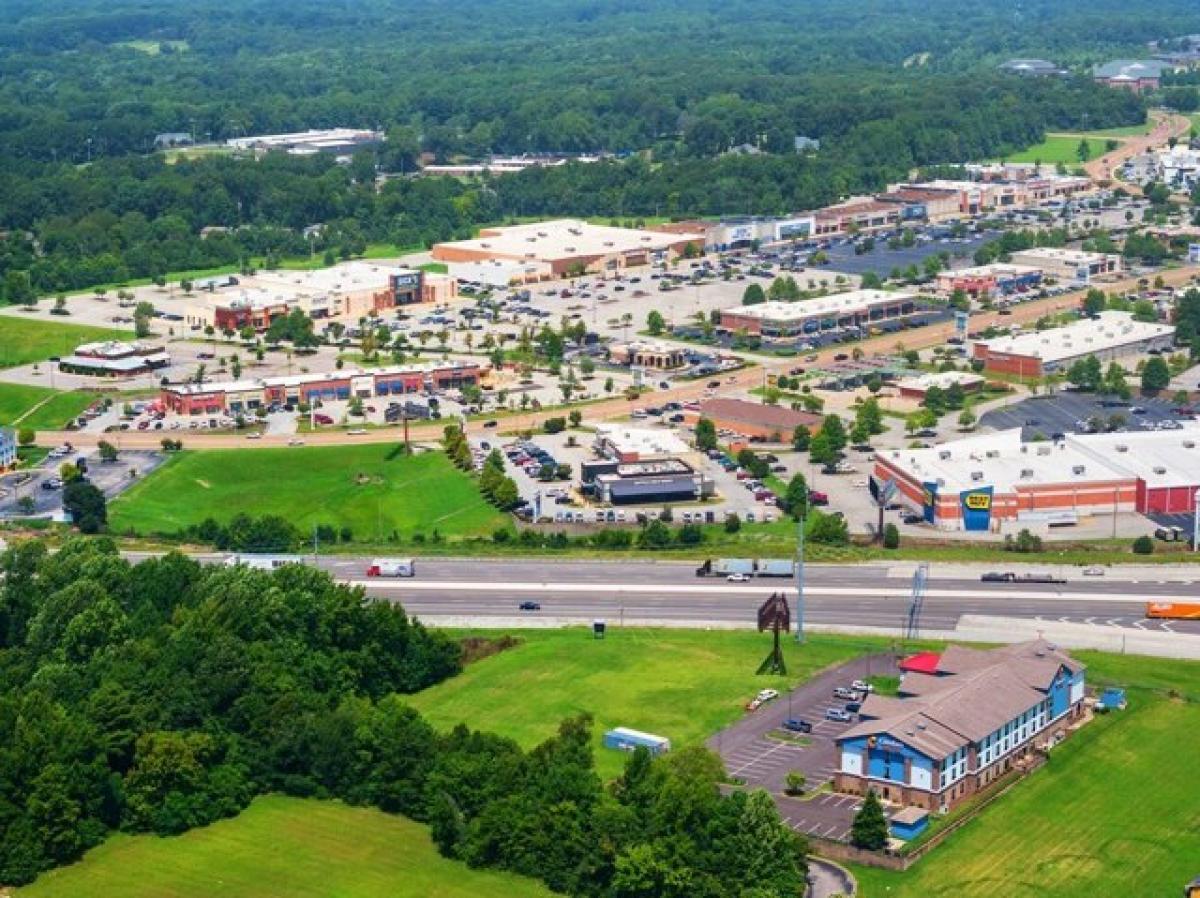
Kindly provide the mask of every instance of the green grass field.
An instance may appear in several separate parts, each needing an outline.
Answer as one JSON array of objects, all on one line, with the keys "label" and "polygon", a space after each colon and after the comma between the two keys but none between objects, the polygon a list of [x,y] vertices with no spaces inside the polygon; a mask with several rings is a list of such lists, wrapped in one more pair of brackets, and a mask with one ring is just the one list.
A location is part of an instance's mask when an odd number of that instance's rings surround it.
[{"label": "green grass field", "polygon": [[227,450],[182,453],[111,503],[109,511],[113,532],[171,533],[209,517],[224,521],[241,511],[254,515],[281,514],[305,533],[319,523],[350,527],[357,539],[384,541],[394,529],[404,538],[419,532],[431,537],[434,528],[445,536],[489,535],[509,520],[482,499],[473,479],[452,467],[442,452],[388,458],[396,448],[386,444],[339,447]]},{"label": "green grass field", "polygon": [[[1071,166],[1081,165],[1077,152],[1080,142],[1080,137],[1048,137],[1041,143],[1027,148],[1017,153],[1006,156],[1004,161],[1013,162],[1039,162],[1051,165],[1061,163]],[[1089,138],[1088,142],[1091,152],[1090,158],[1097,158],[1105,153],[1105,138]]]},{"label": "green grass field", "polygon": [[[468,666],[461,675],[415,695],[409,700],[435,725],[447,729],[462,721],[473,728],[500,733],[529,748],[554,734],[560,720],[585,710],[593,715],[598,770],[606,779],[618,775],[627,756],[600,746],[603,731],[620,725],[669,737],[675,747],[700,742],[745,713],[742,706],[764,687],[782,688],[809,678],[814,672],[886,643],[813,636],[804,646],[785,640],[789,676],[756,676],[755,671],[770,649],[771,636],[754,632],[626,629],[616,626],[620,613],[613,613],[607,638],[595,641],[587,628],[521,632],[521,645]],[[754,603],[747,602],[747,620],[753,619]]]},{"label": "green grass field", "polygon": [[23,318],[4,314],[0,319],[0,369],[43,361],[52,356],[69,355],[79,344],[107,340],[128,340],[133,338],[133,331],[101,328],[66,323],[60,318]]},{"label": "green grass field", "polygon": [[[1175,896],[1200,870],[1200,767],[1193,762],[1196,734],[1200,732],[1200,664],[1079,652],[1077,656],[1088,664],[1090,682],[1129,685],[1129,710],[1102,717],[1076,734],[1053,753],[1049,764],[1013,790],[903,874],[864,868],[856,869],[864,898],[987,898],[1001,893],[1008,898],[1091,898],[1102,895]],[[1178,701],[1163,692],[1176,689]]]},{"label": "green grass field", "polygon": [[438,855],[425,827],[406,818],[334,803],[271,796],[258,799],[238,817],[171,838],[117,834],[87,854],[81,862],[45,874],[32,884],[15,892],[18,898],[232,898],[480,898],[485,895],[512,898],[548,898],[553,894],[538,882],[507,874],[473,869]]},{"label": "green grass field", "polygon": [[81,391],[62,392],[40,387],[0,383],[0,425],[15,426],[37,430],[59,429],[69,420],[77,416],[95,400],[95,396]]}]

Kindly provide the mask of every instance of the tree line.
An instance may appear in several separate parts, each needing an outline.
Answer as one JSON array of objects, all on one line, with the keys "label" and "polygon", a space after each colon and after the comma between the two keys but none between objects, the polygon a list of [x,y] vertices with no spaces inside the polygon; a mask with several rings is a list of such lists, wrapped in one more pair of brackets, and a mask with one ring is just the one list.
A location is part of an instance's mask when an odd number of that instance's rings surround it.
[{"label": "tree line", "polygon": [[70,540],[52,555],[41,541],[17,542],[0,555],[0,683],[0,881],[22,885],[51,867],[70,862],[115,830],[174,834],[235,814],[259,794],[272,791],[372,806],[427,822],[443,855],[532,876],[567,894],[619,898],[686,896],[784,898],[804,887],[805,847],[764,792],[721,794],[721,761],[701,748],[680,750],[661,760],[636,751],[615,783],[605,785],[595,773],[589,717],[564,720],[556,736],[527,752],[510,740],[460,726],[441,734],[401,697],[457,674],[462,664],[459,644],[411,619],[395,604],[366,602],[361,591],[335,584],[325,573],[294,564],[269,573],[241,567],[203,566],[177,553],[131,565],[108,539]]}]

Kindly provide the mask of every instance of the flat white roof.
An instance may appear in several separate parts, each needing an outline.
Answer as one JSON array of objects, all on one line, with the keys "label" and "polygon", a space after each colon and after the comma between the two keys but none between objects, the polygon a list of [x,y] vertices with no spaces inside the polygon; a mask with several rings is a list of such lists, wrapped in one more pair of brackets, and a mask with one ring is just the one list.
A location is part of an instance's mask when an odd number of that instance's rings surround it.
[{"label": "flat white roof", "polygon": [[1191,422],[1183,424],[1182,429],[1067,436],[1067,442],[1118,470],[1141,479],[1151,488],[1183,487],[1200,487],[1200,423]]},{"label": "flat white roof", "polygon": [[1128,476],[1070,442],[1038,442],[1022,443],[1020,427],[1009,430],[948,442],[929,449],[897,449],[880,452],[880,457],[901,469],[917,481],[937,483],[939,492],[954,492],[991,486],[998,494],[1011,494],[1019,487],[1087,481],[1127,480]]},{"label": "flat white roof", "polygon": [[943,271],[941,275],[949,277],[977,277],[1000,276],[1018,276],[1024,274],[1040,273],[1041,269],[1034,266],[1030,266],[1005,263],[993,263],[985,265],[968,267]]},{"label": "flat white roof", "polygon": [[257,379],[245,379],[238,381],[218,381],[202,384],[178,384],[167,387],[172,393],[191,394],[257,392],[269,387],[287,387],[334,380],[350,380],[361,377],[375,378],[402,375],[423,374],[460,368],[472,368],[477,366],[473,363],[449,361],[424,365],[391,366],[372,369],[349,368],[330,372],[314,372],[291,375],[269,376]]},{"label": "flat white roof", "polygon": [[245,280],[252,286],[261,285],[295,293],[343,293],[385,289],[389,286],[390,276],[398,274],[420,274],[415,269],[357,260],[326,268],[304,271],[280,270],[262,271]]},{"label": "flat white roof", "polygon": [[779,320],[801,320],[824,315],[849,313],[866,310],[875,306],[916,299],[915,294],[904,292],[892,292],[868,289],[849,291],[844,293],[793,302],[771,301],[755,305],[727,308],[724,312],[752,318]]},{"label": "flat white roof", "polygon": [[488,235],[469,240],[446,242],[444,246],[485,252],[532,261],[626,253],[642,250],[650,251],[663,250],[688,239],[703,243],[704,234],[681,234],[595,225],[576,219],[561,219],[543,222],[490,229]]},{"label": "flat white roof", "polygon": [[620,453],[636,453],[640,455],[681,455],[691,451],[687,443],[673,432],[646,428],[640,428],[609,424],[597,424],[596,429],[597,440],[606,440]]},{"label": "flat white roof", "polygon": [[925,373],[921,375],[903,378],[896,382],[897,388],[906,389],[926,390],[935,386],[941,389],[945,389],[956,383],[961,386],[972,385],[983,382],[985,378],[978,374],[971,372],[952,371],[948,372]]},{"label": "flat white roof", "polygon": [[1135,321],[1132,314],[1127,312],[1107,311],[1099,313],[1098,319],[1085,318],[1062,327],[987,340],[976,341],[977,345],[985,345],[990,353],[999,353],[1037,358],[1044,362],[1054,362],[1088,355],[1172,335],[1176,328],[1166,324]]},{"label": "flat white roof", "polygon": [[1103,261],[1114,258],[1120,258],[1115,254],[1107,254],[1057,247],[1035,247],[1013,252],[1012,256],[1027,259],[1043,259],[1048,261],[1073,263],[1079,265]]}]

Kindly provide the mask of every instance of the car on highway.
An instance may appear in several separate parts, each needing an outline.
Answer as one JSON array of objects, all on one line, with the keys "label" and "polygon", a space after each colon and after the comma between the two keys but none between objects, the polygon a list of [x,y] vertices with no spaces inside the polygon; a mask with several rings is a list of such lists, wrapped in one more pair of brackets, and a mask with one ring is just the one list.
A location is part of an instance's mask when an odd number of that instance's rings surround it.
[{"label": "car on highway", "polygon": [[293,437],[287,441],[287,446],[304,446],[304,440],[297,438]]},{"label": "car on highway", "polygon": [[749,582],[751,578],[746,573],[736,572],[728,575],[725,579],[729,582]]},{"label": "car on highway", "polygon": [[540,611],[541,607],[540,603],[533,601],[524,601],[518,606],[521,611],[529,612]]},{"label": "car on highway", "polygon": [[246,435],[245,439],[252,440],[257,440],[262,438],[262,434],[258,432],[254,432]]},{"label": "car on highway", "polygon": [[1097,577],[1095,576],[1104,576],[1105,573],[1102,567],[1091,566],[1083,569],[1082,573],[1085,576]]},{"label": "car on highway", "polygon": [[826,720],[838,722],[851,722],[853,718],[852,714],[842,708],[828,708],[824,715]]},{"label": "car on highway", "polygon": [[791,732],[800,733],[808,733],[812,732],[812,724],[806,720],[795,718],[791,718],[783,721],[782,728]]}]

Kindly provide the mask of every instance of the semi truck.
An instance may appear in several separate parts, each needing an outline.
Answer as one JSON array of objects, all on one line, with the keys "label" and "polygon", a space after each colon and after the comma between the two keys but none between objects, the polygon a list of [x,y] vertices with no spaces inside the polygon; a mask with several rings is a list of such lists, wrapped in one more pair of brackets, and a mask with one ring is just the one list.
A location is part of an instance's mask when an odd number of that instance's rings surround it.
[{"label": "semi truck", "polygon": [[389,578],[402,577],[415,577],[415,565],[413,559],[374,559],[368,567],[367,572],[367,577],[385,577]]},{"label": "semi truck", "polygon": [[298,555],[245,554],[237,553],[225,557],[223,562],[225,566],[236,566],[240,565],[261,570],[274,570],[286,564],[305,564],[305,557]]},{"label": "semi truck", "polygon": [[1060,584],[1067,583],[1066,579],[1050,574],[1039,574],[1035,573],[1019,574],[1012,572],[989,572],[981,576],[981,582],[997,582],[1023,584]]},{"label": "semi truck", "polygon": [[1146,605],[1145,617],[1153,619],[1188,620],[1200,620],[1200,603],[1168,602],[1151,602]]},{"label": "semi truck", "polygon": [[791,577],[795,575],[795,561],[783,559],[741,559],[706,559],[696,570],[696,576],[728,576],[732,574],[739,574],[752,577]]}]

